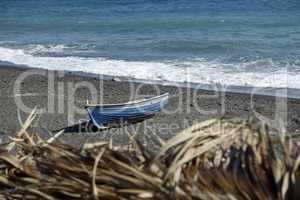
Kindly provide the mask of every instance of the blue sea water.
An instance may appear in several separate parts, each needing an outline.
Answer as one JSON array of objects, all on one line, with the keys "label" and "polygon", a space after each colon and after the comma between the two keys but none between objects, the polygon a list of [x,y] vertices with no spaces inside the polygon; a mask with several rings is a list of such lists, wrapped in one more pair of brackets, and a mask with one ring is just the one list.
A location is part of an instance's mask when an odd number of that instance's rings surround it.
[{"label": "blue sea water", "polygon": [[0,60],[18,64],[49,69],[70,70],[121,76],[127,76],[144,79],[202,83],[206,84],[215,83],[243,86],[300,88],[300,0],[105,0],[25,0],[0,0]]}]

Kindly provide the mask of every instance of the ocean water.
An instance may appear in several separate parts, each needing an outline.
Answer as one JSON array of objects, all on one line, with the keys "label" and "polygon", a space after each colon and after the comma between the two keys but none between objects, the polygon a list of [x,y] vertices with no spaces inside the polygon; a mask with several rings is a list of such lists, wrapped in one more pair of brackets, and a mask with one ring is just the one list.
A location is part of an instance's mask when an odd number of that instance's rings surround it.
[{"label": "ocean water", "polygon": [[141,79],[200,83],[205,84],[220,83],[225,85],[287,88],[295,88],[300,89],[300,0],[163,0],[109,0],[105,1],[93,0],[80,0],[76,1],[66,0],[0,0],[0,61],[40,68],[89,72],[108,75],[127,76]]}]

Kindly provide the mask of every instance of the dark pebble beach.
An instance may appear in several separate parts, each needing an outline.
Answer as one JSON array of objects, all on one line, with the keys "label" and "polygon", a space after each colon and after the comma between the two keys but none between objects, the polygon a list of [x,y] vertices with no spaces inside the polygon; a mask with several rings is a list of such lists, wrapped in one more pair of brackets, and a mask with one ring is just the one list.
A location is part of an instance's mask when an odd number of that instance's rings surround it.
[{"label": "dark pebble beach", "polygon": [[[84,143],[112,139],[114,144],[127,144],[129,134],[135,135],[145,145],[155,145],[157,141],[155,135],[167,140],[184,129],[196,123],[212,118],[241,118],[246,119],[252,116],[259,116],[271,120],[271,125],[275,128],[282,128],[294,133],[300,128],[300,101],[296,99],[277,98],[270,96],[218,92],[181,87],[167,86],[155,84],[148,84],[116,78],[101,80],[96,77],[75,74],[68,72],[58,72],[39,69],[19,68],[8,66],[0,66],[0,136],[4,141],[15,134],[20,130],[20,121],[24,122],[30,111],[36,106],[39,111],[34,122],[28,132],[37,132],[43,137],[47,137],[55,132],[64,129],[65,133],[60,137],[66,142],[72,145],[80,146]],[[130,101],[132,96],[136,98],[146,95],[153,95],[166,93],[170,94],[169,104],[164,111],[159,112],[153,117],[144,121],[137,123],[102,131],[95,131],[93,126],[86,123],[89,119],[88,115],[84,108],[88,99],[90,103],[99,103],[102,99],[104,103],[118,103]],[[275,119],[280,119],[280,116],[286,116],[286,123],[282,122],[283,126]],[[20,107],[20,101],[24,105]],[[287,105],[282,107],[277,105]]]}]

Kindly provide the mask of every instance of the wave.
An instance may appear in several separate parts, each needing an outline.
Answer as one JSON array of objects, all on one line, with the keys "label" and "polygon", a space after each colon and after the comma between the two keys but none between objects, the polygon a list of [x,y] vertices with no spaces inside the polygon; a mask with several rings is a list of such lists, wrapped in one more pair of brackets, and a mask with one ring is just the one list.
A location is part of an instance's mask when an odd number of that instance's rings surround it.
[{"label": "wave", "polygon": [[[278,67],[272,59],[259,59],[255,61],[249,61],[238,63],[228,63],[217,60],[209,61],[203,58],[184,60],[172,60],[155,62],[115,60],[98,57],[99,58],[90,58],[70,56],[65,57],[35,56],[35,52],[21,49],[13,49],[0,47],[0,60],[20,65],[26,65],[31,67],[55,70],[77,71],[100,74],[114,76],[130,77],[139,79],[182,82],[189,82],[205,84],[212,84],[217,83],[225,85],[284,88],[295,88],[300,89],[300,71],[289,71],[290,68],[300,68],[300,66],[290,66]],[[36,52],[40,49],[51,51],[63,51],[66,47],[62,45],[48,48],[43,46],[37,47]],[[266,71],[266,66],[260,66],[260,70],[253,70],[256,65],[267,65],[272,67]],[[299,64],[299,62],[294,63]]]},{"label": "wave", "polygon": [[43,52],[44,53],[60,53],[70,48],[70,47],[67,46],[62,44],[56,45],[43,45],[37,44],[39,45],[29,45],[25,48],[25,52],[29,53],[30,54],[35,54]]},{"label": "wave", "polygon": [[24,53],[25,53],[37,56],[50,56],[48,55],[55,56],[61,56],[85,52],[87,52],[91,53],[95,47],[95,45],[89,44],[72,45],[58,44],[49,45],[33,44],[28,44],[30,45],[25,45],[24,49]]}]

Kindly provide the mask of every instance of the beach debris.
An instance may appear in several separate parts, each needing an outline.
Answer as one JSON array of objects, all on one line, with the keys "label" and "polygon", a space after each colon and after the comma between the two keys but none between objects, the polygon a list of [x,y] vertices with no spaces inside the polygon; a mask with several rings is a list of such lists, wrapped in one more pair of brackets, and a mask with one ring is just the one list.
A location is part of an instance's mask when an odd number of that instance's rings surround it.
[{"label": "beach debris", "polygon": [[297,189],[300,185],[300,158],[299,135],[271,135],[268,126],[255,119],[244,120],[234,119],[212,119],[196,124],[180,133],[168,141],[161,141],[161,147],[156,153],[143,146],[135,137],[129,135],[130,143],[125,146],[116,147],[109,141],[99,141],[95,143],[88,143],[79,148],[72,147],[59,139],[62,132],[55,133],[49,138],[45,140],[39,137],[37,133],[30,134],[30,124],[35,118],[33,112],[24,123],[20,132],[10,138],[11,142],[0,145],[0,199],[130,199],[227,199],[299,199],[300,195]]}]

